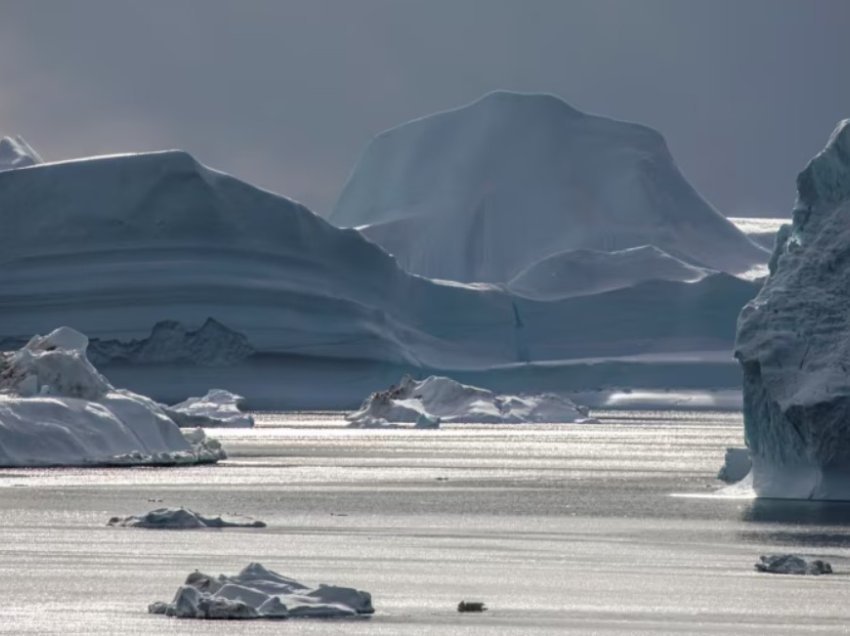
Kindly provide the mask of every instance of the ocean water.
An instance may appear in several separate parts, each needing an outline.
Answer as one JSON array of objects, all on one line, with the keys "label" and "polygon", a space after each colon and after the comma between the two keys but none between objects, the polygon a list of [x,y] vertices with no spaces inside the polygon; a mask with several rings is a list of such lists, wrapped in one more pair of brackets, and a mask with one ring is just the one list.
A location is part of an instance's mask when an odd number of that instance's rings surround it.
[{"label": "ocean water", "polygon": [[[439,431],[346,429],[339,413],[259,414],[257,429],[217,431],[231,457],[218,466],[156,469],[102,469],[0,470],[0,633],[19,634],[457,634],[730,634],[841,633],[850,630],[850,531],[850,505],[718,498],[716,475],[726,447],[742,445],[740,413],[682,411],[612,411],[599,413],[599,425],[448,426]],[[371,591],[377,613],[371,618],[345,621],[217,622],[177,620],[146,614],[147,603],[170,599],[189,571],[234,573],[253,560],[301,581],[335,583]],[[243,514],[268,522],[262,530],[163,531],[109,528],[105,525],[110,516],[140,513],[157,507],[183,505],[207,514]],[[760,554],[787,551],[827,558],[837,572],[834,576],[800,577],[759,574],[752,567]],[[458,614],[456,605],[463,600],[483,600],[490,610],[482,614]]]}]

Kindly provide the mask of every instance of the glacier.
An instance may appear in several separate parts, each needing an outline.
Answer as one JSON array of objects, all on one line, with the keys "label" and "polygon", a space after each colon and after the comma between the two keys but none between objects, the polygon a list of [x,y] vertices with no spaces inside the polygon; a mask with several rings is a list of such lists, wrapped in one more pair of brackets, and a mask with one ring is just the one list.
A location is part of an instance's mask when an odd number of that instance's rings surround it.
[{"label": "glacier", "polygon": [[226,457],[216,440],[207,437],[200,428],[183,433],[156,402],[127,390],[117,389],[91,365],[86,357],[87,337],[73,329],[62,327],[44,336],[35,336],[20,350],[0,353],[0,467],[120,465],[159,465],[213,463]]},{"label": "glacier", "polygon": [[462,384],[449,378],[433,376],[418,381],[410,376],[406,376],[387,390],[375,392],[366,399],[359,410],[346,416],[352,426],[369,428],[397,422],[415,422],[417,428],[434,428],[441,423],[476,423],[501,424],[592,422],[587,409],[562,396],[551,394],[527,395],[502,395],[477,387]]},{"label": "glacier", "polygon": [[[369,393],[403,375],[445,375],[492,389],[507,381],[511,392],[586,389],[608,384],[677,386],[684,378],[720,378],[728,387],[738,382],[733,360],[686,368],[674,359],[683,352],[728,351],[734,336],[734,317],[758,289],[752,281],[695,265],[653,247],[603,257],[592,269],[624,280],[553,292],[544,286],[518,293],[505,283],[471,283],[431,279],[405,271],[391,255],[356,230],[338,228],[300,204],[207,167],[182,150],[95,157],[40,164],[0,172],[0,346],[21,347],[33,332],[45,333],[65,324],[90,336],[90,359],[117,383],[164,403],[175,403],[219,385],[245,397],[249,408],[353,408]],[[599,360],[647,354],[673,357],[650,374],[644,364]],[[557,257],[552,270],[582,268],[589,259]],[[627,272],[636,261],[652,273],[649,280]],[[545,266],[526,281],[546,280]],[[573,362],[592,359],[584,368]]]},{"label": "glacier", "polygon": [[770,264],[771,272],[757,296],[743,308],[739,318],[735,354],[743,370],[745,440],[752,456],[752,483],[755,494],[766,497],[850,500],[850,326],[847,321],[850,283],[850,119],[840,122],[823,150],[810,161],[797,178],[797,196],[792,215],[792,224],[781,227]]},{"label": "glacier", "polygon": [[370,594],[356,589],[326,584],[309,586],[267,569],[259,563],[251,563],[235,576],[220,575],[215,577],[196,571],[189,575],[184,584],[180,586],[171,603],[157,602],[150,605],[148,611],[153,614],[163,614],[171,617],[197,619],[275,619],[298,618],[346,618],[375,613]]},{"label": "glacier", "polygon": [[329,217],[338,226],[355,227],[395,256],[406,270],[430,277],[473,282],[508,282],[540,260],[573,250],[615,251],[649,245],[665,255],[693,265],[740,276],[766,263],[767,254],[699,196],[679,171],[661,134],[648,127],[583,113],[553,95],[496,91],[466,106],[411,121],[377,135],[365,149]]}]

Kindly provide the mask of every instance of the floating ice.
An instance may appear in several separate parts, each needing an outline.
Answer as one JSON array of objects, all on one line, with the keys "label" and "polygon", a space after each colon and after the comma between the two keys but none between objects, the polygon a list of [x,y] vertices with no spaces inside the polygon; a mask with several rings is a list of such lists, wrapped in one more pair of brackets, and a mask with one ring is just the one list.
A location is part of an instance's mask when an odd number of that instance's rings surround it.
[{"label": "floating ice", "polygon": [[587,409],[574,403],[568,399],[554,394],[524,395],[499,395],[485,389],[464,385],[445,377],[433,376],[419,382],[409,376],[404,376],[398,384],[386,390],[373,393],[363,404],[359,410],[346,416],[353,427],[379,427],[395,422],[416,422],[418,428],[433,428],[441,422],[486,423],[503,423],[507,424],[585,422],[590,420]]},{"label": "floating ice", "polygon": [[164,407],[164,411],[181,427],[221,427],[250,428],[254,426],[254,419],[250,414],[242,412],[240,406],[245,402],[242,396],[220,389],[212,389],[204,397],[191,397],[180,403],[168,407]]},{"label": "floating ice", "polygon": [[752,463],[749,449],[743,448],[727,448],[724,458],[724,463],[718,474],[718,479],[727,483],[732,483],[739,482],[747,476],[752,467]]},{"label": "floating ice", "polygon": [[62,327],[44,336],[35,336],[19,351],[0,353],[0,466],[38,466],[116,464],[181,464],[214,462],[226,457],[220,445],[198,429],[183,433],[156,402],[132,392],[114,388],[91,364],[86,357],[87,337],[73,329]]},{"label": "floating ice", "polygon": [[216,578],[197,571],[189,575],[184,584],[180,587],[171,603],[158,602],[150,605],[148,609],[150,613],[183,618],[212,619],[270,619],[301,618],[338,618],[372,614],[374,611],[369,593],[350,588],[324,584],[313,588],[269,570],[257,563],[251,563],[237,575],[232,577],[220,575]]},{"label": "floating ice", "polygon": [[143,515],[111,518],[107,525],[114,526],[155,529],[192,529],[215,528],[258,528],[267,527],[264,522],[256,520],[227,519],[220,516],[212,517],[207,517],[186,508],[161,508],[153,510]]},{"label": "floating ice", "polygon": [[781,574],[810,575],[833,574],[832,566],[827,562],[817,559],[808,560],[800,556],[791,554],[781,554],[779,555],[764,555],[760,556],[760,560],[755,565],[755,569],[760,572]]},{"label": "floating ice", "polygon": [[850,161],[850,120],[840,122],[823,151],[811,160],[797,178],[797,195],[792,224],[781,227],[771,262],[771,274],[756,298],[743,309],[739,319],[735,354],[743,369],[745,439],[751,452],[753,488],[757,495],[772,497],[830,499],[850,499],[850,323],[847,318],[850,307]]}]

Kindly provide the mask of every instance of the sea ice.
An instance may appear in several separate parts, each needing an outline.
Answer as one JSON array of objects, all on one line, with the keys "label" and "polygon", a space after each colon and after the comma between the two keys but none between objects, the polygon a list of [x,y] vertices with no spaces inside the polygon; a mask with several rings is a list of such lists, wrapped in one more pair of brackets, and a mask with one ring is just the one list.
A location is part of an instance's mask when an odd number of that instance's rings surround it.
[{"label": "sea ice", "polygon": [[800,556],[791,554],[780,554],[776,555],[764,555],[760,556],[760,560],[755,564],[755,569],[760,572],[782,574],[811,575],[832,574],[833,571],[830,563],[817,559],[808,560]]},{"label": "sea ice", "polygon": [[0,353],[0,466],[38,466],[116,464],[182,464],[214,462],[226,457],[220,445],[197,428],[183,434],[158,404],[146,397],[113,387],[86,358],[87,337],[69,327],[61,327],[44,336],[35,336],[20,350]]},{"label": "sea ice", "polygon": [[162,408],[179,427],[219,427],[250,428],[254,426],[254,418],[249,414],[243,412],[239,407],[245,402],[242,396],[220,389],[211,389],[204,397],[191,397],[180,403]]},{"label": "sea ice", "polygon": [[797,178],[797,195],[792,224],[781,227],[770,265],[771,273],[757,297],[744,307],[739,318],[735,354],[743,369],[743,385],[745,438],[753,459],[753,488],[758,496],[850,500],[850,325],[848,321],[850,278],[850,119],[839,123],[823,151],[813,158]]},{"label": "sea ice", "polygon": [[356,589],[323,584],[313,588],[268,570],[258,563],[251,563],[236,576],[230,577],[221,574],[216,578],[196,571],[188,576],[184,584],[180,587],[171,603],[158,602],[150,605],[148,609],[150,613],[183,618],[214,619],[259,619],[312,618],[336,618],[370,614],[374,612],[370,594]]},{"label": "sea ice", "polygon": [[502,423],[506,424],[586,422],[591,420],[587,409],[563,397],[549,393],[534,395],[499,395],[485,389],[462,384],[445,377],[433,376],[419,382],[410,376],[404,376],[399,383],[386,390],[373,393],[364,402],[359,410],[346,416],[353,427],[378,427],[395,422],[416,422],[418,428],[433,428],[441,422],[486,423]]},{"label": "sea ice", "polygon": [[107,525],[114,526],[155,529],[192,529],[215,528],[258,528],[267,527],[264,522],[256,520],[227,519],[220,516],[212,517],[207,517],[186,508],[161,508],[153,510],[143,515],[111,518]]}]

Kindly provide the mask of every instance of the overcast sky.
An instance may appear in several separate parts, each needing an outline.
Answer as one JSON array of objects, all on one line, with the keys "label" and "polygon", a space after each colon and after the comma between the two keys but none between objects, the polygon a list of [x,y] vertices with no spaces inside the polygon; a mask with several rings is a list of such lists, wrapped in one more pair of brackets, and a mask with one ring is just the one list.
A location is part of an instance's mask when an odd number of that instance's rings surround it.
[{"label": "overcast sky", "polygon": [[578,109],[647,124],[662,132],[685,175],[719,209],[729,215],[783,216],[791,209],[796,174],[822,145],[838,120],[850,116],[850,2],[843,0],[394,0],[148,0],[0,0],[0,134],[21,134],[47,159],[177,147],[187,149],[207,164],[302,201],[320,213],[328,212],[363,146],[377,132],[415,117],[463,104],[495,88],[556,93]]}]

